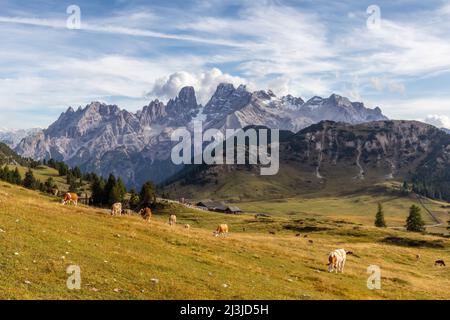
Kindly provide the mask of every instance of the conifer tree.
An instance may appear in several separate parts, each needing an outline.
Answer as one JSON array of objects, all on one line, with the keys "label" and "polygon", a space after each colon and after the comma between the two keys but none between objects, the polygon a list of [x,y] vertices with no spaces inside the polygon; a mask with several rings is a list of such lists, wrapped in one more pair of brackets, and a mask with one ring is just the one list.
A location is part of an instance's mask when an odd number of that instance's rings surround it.
[{"label": "conifer tree", "polygon": [[379,203],[378,206],[378,210],[376,214],[375,221],[375,226],[377,227],[381,227],[385,228],[386,226],[385,220],[384,217],[384,213],[383,208],[381,203]]},{"label": "conifer tree", "polygon": [[414,205],[411,205],[409,215],[406,221],[406,228],[408,231],[417,232],[423,232],[425,229],[424,225],[425,225],[424,221],[422,219],[421,214],[421,210],[418,206]]}]

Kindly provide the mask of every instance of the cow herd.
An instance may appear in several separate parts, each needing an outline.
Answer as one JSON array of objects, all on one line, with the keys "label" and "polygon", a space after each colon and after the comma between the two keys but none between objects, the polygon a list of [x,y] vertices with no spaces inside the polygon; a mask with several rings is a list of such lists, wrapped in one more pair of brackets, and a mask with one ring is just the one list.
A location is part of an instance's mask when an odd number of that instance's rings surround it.
[{"label": "cow herd", "polygon": [[[123,209],[122,203],[118,202],[112,205],[110,213],[112,217],[113,216],[127,215],[131,213],[131,211],[127,209]],[[78,195],[75,193],[65,193],[61,202],[63,205],[72,204],[77,206],[78,202]],[[228,233],[228,224],[220,224],[212,234],[216,236],[226,236]],[[140,209],[139,213],[144,220],[150,222],[152,215],[152,210],[148,207]],[[169,226],[175,226],[177,223],[177,218],[175,214],[170,214],[168,222]],[[185,223],[184,228],[190,231],[190,225]]]},{"label": "cow herd", "polygon": [[[328,271],[330,272],[343,273],[347,255],[354,253],[348,252],[343,249],[336,249],[328,254]],[[119,202],[113,204],[111,208],[111,216],[122,215],[126,215],[131,213],[130,210],[123,209],[122,204]],[[63,205],[70,204],[77,205],[78,201],[78,195],[74,193],[65,193],[61,202]],[[227,224],[219,224],[213,234],[216,237],[220,236],[224,237],[228,235],[229,229]],[[150,222],[152,215],[152,210],[148,207],[140,209],[139,213],[144,220]],[[169,226],[175,226],[177,222],[177,218],[175,214],[170,214],[168,222]],[[435,266],[446,266],[444,260],[436,260]],[[184,228],[189,231],[191,227],[189,224],[185,224]],[[420,255],[416,255],[416,259],[420,260]]]}]

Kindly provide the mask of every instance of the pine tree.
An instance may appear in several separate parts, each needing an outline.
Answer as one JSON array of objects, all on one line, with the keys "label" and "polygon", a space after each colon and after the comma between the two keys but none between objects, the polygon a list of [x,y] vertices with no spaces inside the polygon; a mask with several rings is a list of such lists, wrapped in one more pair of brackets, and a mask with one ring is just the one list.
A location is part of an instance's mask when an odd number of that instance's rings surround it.
[{"label": "pine tree", "polygon": [[121,178],[119,177],[117,180],[117,186],[118,192],[120,196],[120,201],[123,201],[127,192],[126,188]]},{"label": "pine tree", "polygon": [[147,182],[143,184],[140,194],[141,206],[145,206],[150,207],[156,202],[156,190],[154,185],[152,181],[147,181]]},{"label": "pine tree", "polygon": [[116,195],[115,194],[115,190],[113,190],[115,187],[117,183],[115,176],[112,174],[110,174],[104,188],[104,196],[103,203],[111,205],[116,202],[114,200]]},{"label": "pine tree", "polygon": [[378,227],[383,227],[383,228],[387,227],[385,221],[384,217],[384,213],[383,208],[381,203],[379,203],[378,206],[378,210],[376,214],[375,221],[375,226]]},{"label": "pine tree", "polygon": [[129,203],[131,208],[137,208],[139,205],[140,200],[139,196],[136,192],[134,188],[133,187],[130,191],[130,198]]},{"label": "pine tree", "polygon": [[34,177],[32,170],[29,168],[25,175],[25,177],[23,181],[23,186],[26,188],[31,189],[35,189],[36,187],[36,180]]},{"label": "pine tree", "polygon": [[104,193],[105,185],[103,178],[95,176],[95,178],[92,185],[92,201],[94,205],[96,205],[101,206],[104,202],[105,197]]},{"label": "pine tree", "polygon": [[10,178],[8,182],[19,185],[23,184],[22,183],[22,179],[19,171],[17,167],[16,167],[14,171],[14,172],[11,173]]},{"label": "pine tree", "polygon": [[0,167],[0,180],[2,180],[6,181],[7,175],[5,171],[5,168],[7,168],[6,166],[4,167]]},{"label": "pine tree", "polygon": [[124,199],[123,198],[121,194],[121,190],[117,183],[116,181],[116,183],[109,192],[108,197],[108,204],[111,205],[115,203],[120,202]]},{"label": "pine tree", "polygon": [[424,221],[422,219],[421,214],[421,210],[418,206],[414,205],[411,205],[409,215],[406,221],[406,228],[408,231],[417,232],[423,232],[425,229],[424,225],[425,225]]},{"label": "pine tree", "polygon": [[72,171],[73,176],[77,178],[80,178],[82,175],[80,168],[77,166],[73,168]]},{"label": "pine tree", "polygon": [[404,181],[402,187],[402,193],[403,195],[407,195],[411,192],[409,190],[409,186],[407,182],[408,181]]},{"label": "pine tree", "polygon": [[62,162],[57,162],[56,164],[57,170],[58,168],[59,176],[61,176],[68,175],[69,171],[69,169],[67,165]]},{"label": "pine tree", "polygon": [[52,177],[49,177],[45,183],[44,182],[45,191],[47,192],[51,192],[52,189],[57,187],[56,186],[56,185]]}]

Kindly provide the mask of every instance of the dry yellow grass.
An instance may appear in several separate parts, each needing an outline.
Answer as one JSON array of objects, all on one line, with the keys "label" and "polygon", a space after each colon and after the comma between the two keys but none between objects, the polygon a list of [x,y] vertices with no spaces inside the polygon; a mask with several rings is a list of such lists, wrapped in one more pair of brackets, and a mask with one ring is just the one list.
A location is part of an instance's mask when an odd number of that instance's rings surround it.
[{"label": "dry yellow grass", "polygon": [[[450,262],[449,240],[435,236],[415,234],[391,230],[384,230],[348,223],[340,223],[326,218],[304,219],[302,223],[286,216],[257,221],[251,215],[231,216],[190,210],[174,206],[157,211],[151,223],[146,223],[139,216],[111,217],[106,210],[83,207],[60,206],[57,199],[0,182],[0,228],[5,232],[0,232],[0,298],[5,299],[450,299],[450,276],[447,268],[433,267],[434,261],[439,258]],[[326,273],[327,252],[342,247],[355,252],[359,257],[349,256],[344,275]],[[430,244],[439,242],[444,248],[413,248],[387,244],[380,242],[388,235],[425,241]],[[81,266],[82,290],[68,290],[66,286],[66,268],[73,264]],[[380,265],[382,273],[382,290],[369,290],[366,285],[368,265]],[[229,223],[231,233],[227,238],[212,237],[212,230],[218,222]],[[170,228],[166,220],[172,211],[178,215],[178,225]],[[328,229],[308,233],[304,226]],[[287,226],[299,228],[301,236],[297,237],[298,230],[290,230]],[[185,222],[192,226],[189,231],[183,228]],[[415,255],[420,254],[420,261],[416,260]],[[159,279],[157,284],[151,279]]]}]

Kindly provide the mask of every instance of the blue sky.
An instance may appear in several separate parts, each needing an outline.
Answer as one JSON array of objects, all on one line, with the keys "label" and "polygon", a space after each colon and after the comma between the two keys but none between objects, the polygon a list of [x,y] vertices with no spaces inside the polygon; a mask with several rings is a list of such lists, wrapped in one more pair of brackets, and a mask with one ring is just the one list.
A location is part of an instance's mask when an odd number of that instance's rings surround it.
[{"label": "blue sky", "polygon": [[[104,101],[134,111],[155,98],[166,100],[175,95],[183,85],[192,85],[197,89],[199,101],[205,104],[219,82],[246,83],[250,89],[271,89],[278,95],[290,93],[307,99],[315,95],[327,96],[334,92],[371,107],[380,106],[386,115],[395,119],[421,119],[440,126],[450,127],[450,3],[446,1],[321,1],[220,1],[214,0],[172,1],[25,1],[0,0],[0,127],[13,128],[46,127],[69,106],[83,106],[94,100]],[[66,27],[68,5],[77,5],[81,10],[81,30],[71,30]],[[375,19],[375,27],[366,23],[376,16],[366,11],[373,4],[380,9],[380,19]]]}]

